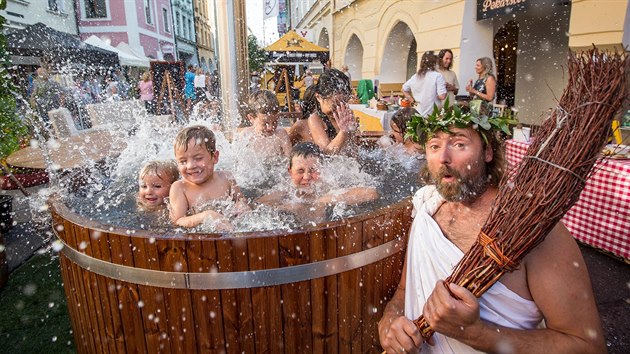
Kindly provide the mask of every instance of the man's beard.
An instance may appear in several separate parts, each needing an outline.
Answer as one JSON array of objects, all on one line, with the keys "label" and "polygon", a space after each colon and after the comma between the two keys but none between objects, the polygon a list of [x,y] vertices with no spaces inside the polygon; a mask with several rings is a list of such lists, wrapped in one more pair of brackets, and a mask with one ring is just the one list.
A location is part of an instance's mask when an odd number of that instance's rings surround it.
[{"label": "man's beard", "polygon": [[[435,173],[428,171],[433,184],[435,184],[438,191],[445,200],[451,202],[470,202],[478,198],[487,190],[489,183],[489,179],[487,175],[485,163],[480,162],[482,170],[481,173],[473,173],[463,176],[458,171],[447,166],[443,166]],[[448,183],[441,180],[446,176],[452,176],[456,181]],[[423,168],[429,169],[427,164]]]}]

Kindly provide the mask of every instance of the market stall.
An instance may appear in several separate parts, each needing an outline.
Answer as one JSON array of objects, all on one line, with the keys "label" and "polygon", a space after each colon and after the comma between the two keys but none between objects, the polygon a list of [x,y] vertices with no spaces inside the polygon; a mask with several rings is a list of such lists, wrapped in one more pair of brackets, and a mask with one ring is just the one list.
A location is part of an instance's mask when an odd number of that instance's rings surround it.
[{"label": "market stall", "polygon": [[[598,161],[593,168],[579,199],[571,209],[567,212],[562,220],[564,224],[578,241],[609,252],[628,261],[630,257],[630,158],[604,158]],[[517,166],[521,161],[530,144],[511,140],[507,140],[505,154],[509,169]]]},{"label": "market stall", "polygon": [[[267,53],[268,62],[264,65],[273,72],[272,77],[263,81],[264,87],[275,90],[276,94],[281,105],[288,104],[290,112],[292,109],[291,101],[292,99],[291,94],[286,98],[287,86],[295,87],[294,82],[296,77],[301,75],[301,68],[314,66],[321,67],[329,58],[329,49],[322,47],[310,42],[298,34],[294,30],[290,30],[278,40],[264,49]],[[296,87],[302,91],[304,87]]]}]

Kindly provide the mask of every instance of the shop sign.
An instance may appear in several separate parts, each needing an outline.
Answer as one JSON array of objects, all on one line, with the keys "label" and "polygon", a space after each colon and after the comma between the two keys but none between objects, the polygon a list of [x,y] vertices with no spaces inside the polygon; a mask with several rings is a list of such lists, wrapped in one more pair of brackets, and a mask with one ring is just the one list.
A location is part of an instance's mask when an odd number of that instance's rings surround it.
[{"label": "shop sign", "polygon": [[477,20],[487,19],[490,18],[515,12],[516,11],[522,11],[527,9],[531,0],[477,0]]}]

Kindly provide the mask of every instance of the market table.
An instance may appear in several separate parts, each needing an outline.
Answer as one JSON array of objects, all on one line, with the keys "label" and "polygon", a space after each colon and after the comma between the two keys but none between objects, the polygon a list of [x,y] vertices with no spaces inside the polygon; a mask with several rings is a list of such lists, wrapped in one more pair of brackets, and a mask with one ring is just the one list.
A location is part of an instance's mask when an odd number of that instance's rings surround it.
[{"label": "market table", "polygon": [[[606,158],[598,161],[595,165],[578,200],[572,208],[567,212],[562,220],[564,225],[568,228],[574,238],[588,245],[611,252],[613,254],[626,260],[630,260],[630,159],[616,159]],[[512,168],[518,165],[527,151],[530,143],[517,142],[509,139],[506,143],[505,155],[508,167]]]},{"label": "market table", "polygon": [[[120,153],[126,146],[124,141],[115,137],[107,131],[103,130],[92,130],[77,135],[48,142],[49,159],[56,169],[73,169],[87,165],[91,162],[96,162],[113,155]],[[41,146],[31,146],[19,150],[10,155],[7,159],[7,163],[12,166],[21,168],[40,169],[47,169],[47,161]]]},{"label": "market table", "polygon": [[389,131],[391,118],[396,111],[392,110],[388,111],[384,110],[377,110],[369,108],[364,104],[351,104],[350,108],[353,112],[356,118],[358,118],[361,131]]}]

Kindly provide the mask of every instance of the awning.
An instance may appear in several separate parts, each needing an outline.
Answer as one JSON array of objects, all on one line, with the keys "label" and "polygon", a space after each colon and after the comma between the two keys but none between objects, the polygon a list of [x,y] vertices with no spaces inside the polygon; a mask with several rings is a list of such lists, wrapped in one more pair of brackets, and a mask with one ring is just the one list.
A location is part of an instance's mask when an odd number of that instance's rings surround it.
[{"label": "awning", "polygon": [[283,36],[279,40],[268,46],[264,49],[267,53],[267,59],[271,61],[280,62],[312,62],[316,60],[323,62],[327,61],[329,57],[329,50],[310,42],[298,34],[294,30],[290,30]]},{"label": "awning", "polygon": [[8,51],[14,56],[43,58],[43,60],[52,64],[59,64],[64,65],[68,64],[81,65],[104,68],[119,66],[119,60],[117,54],[82,42],[79,38],[68,33],[57,31],[41,23],[36,23],[23,29],[11,31],[6,35]]},{"label": "awning", "polygon": [[89,37],[83,42],[112,52],[117,53],[121,65],[128,66],[142,67],[149,68],[149,60],[142,59],[132,54],[127,53],[119,49],[108,44],[98,37],[94,35]]}]

